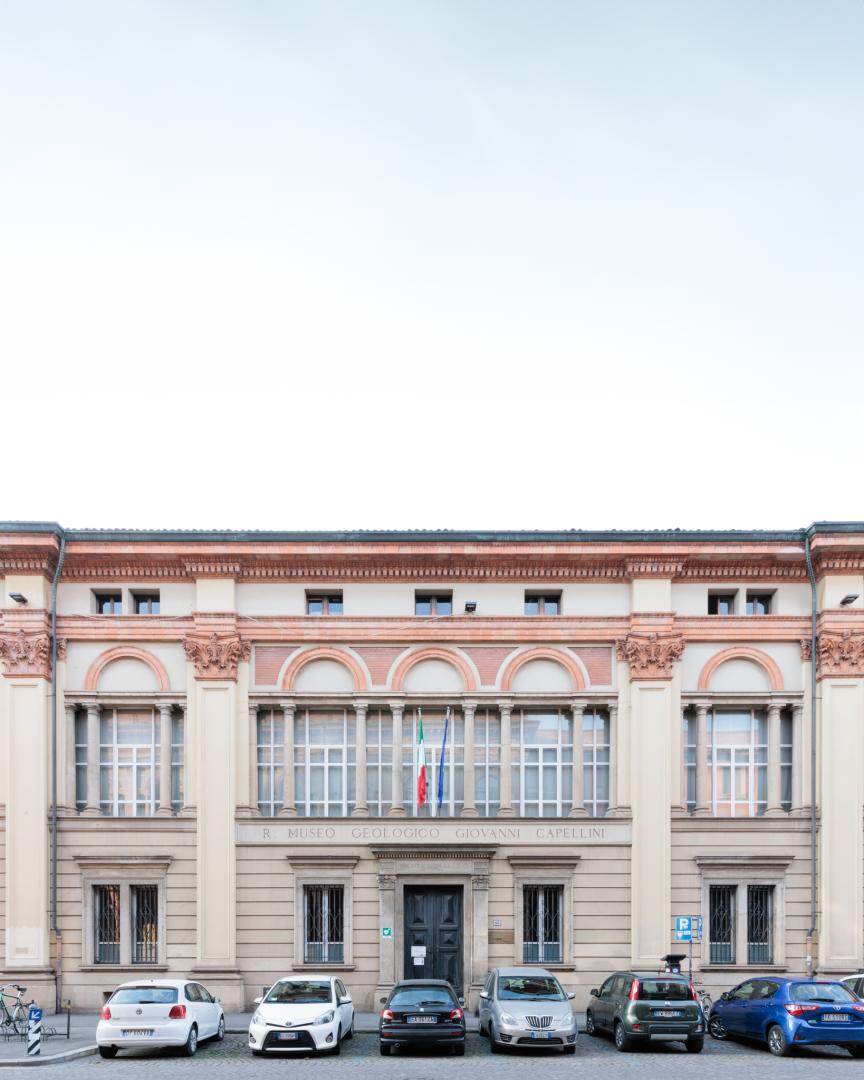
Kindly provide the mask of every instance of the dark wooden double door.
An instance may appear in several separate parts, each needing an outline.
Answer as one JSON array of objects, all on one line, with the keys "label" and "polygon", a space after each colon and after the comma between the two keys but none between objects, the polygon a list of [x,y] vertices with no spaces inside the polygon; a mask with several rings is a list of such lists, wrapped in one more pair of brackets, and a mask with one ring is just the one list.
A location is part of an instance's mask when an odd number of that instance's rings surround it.
[{"label": "dark wooden double door", "polygon": [[[431,978],[448,980],[458,992],[462,988],[463,926],[463,891],[461,886],[404,886],[404,978]],[[415,963],[412,947],[426,948],[421,963]]]}]

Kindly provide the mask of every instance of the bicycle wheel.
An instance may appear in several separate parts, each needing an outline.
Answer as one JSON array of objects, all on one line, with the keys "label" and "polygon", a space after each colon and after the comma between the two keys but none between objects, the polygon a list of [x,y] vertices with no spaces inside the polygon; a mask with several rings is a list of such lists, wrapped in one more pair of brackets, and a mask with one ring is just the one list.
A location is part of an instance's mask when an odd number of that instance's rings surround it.
[{"label": "bicycle wheel", "polygon": [[20,1036],[26,1036],[29,1029],[28,1011],[19,1002],[12,1011],[12,1023],[16,1034]]}]

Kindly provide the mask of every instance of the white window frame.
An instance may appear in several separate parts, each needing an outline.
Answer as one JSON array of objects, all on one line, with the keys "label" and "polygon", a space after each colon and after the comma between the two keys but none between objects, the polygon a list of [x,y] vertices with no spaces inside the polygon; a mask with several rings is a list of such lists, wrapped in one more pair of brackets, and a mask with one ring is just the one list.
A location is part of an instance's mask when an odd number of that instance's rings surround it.
[{"label": "white window frame", "polygon": [[[445,754],[444,800],[439,811],[436,804],[437,817],[458,817],[464,804],[464,777],[465,757],[464,734],[464,716],[460,707],[450,706],[450,717]],[[419,733],[419,714],[425,712],[427,721],[430,715],[435,715],[436,721],[446,713],[447,706],[438,703],[427,706],[411,704],[406,706],[403,713],[402,771],[403,783],[403,803],[407,817],[417,817],[417,741]],[[430,806],[422,812],[425,818],[428,810],[431,817],[431,801],[433,797],[437,805],[437,793],[441,746],[440,742],[426,742],[426,759]],[[424,725],[424,742],[428,736]]]},{"label": "white window frame", "polygon": [[[785,855],[748,856],[696,856],[695,860],[701,876],[701,910],[703,914],[703,939],[701,948],[700,970],[720,970],[741,969],[747,972],[779,972],[787,968],[786,937],[786,874],[794,856]],[[710,889],[712,885],[735,886],[735,925],[734,929],[735,959],[733,964],[710,964]],[[769,886],[773,888],[772,906],[771,951],[773,962],[769,965],[747,963],[747,923],[748,887],[752,885]]]},{"label": "white window frame", "polygon": [[[706,719],[709,727],[707,734],[708,766],[711,786],[709,803],[712,817],[762,817],[767,807],[767,794],[769,762],[768,723],[767,706],[752,705],[724,704],[715,702],[708,710]],[[718,713],[750,714],[750,742],[745,746],[736,747],[730,744],[722,744],[718,747],[716,739],[717,730],[716,719]],[[746,749],[747,755],[746,767],[748,778],[748,801],[735,800],[735,785],[736,772],[741,766],[735,759],[738,752]],[[718,803],[727,801],[718,799],[718,770],[730,768],[730,814],[717,814]],[[759,721],[756,713],[764,713],[765,743],[756,741]],[[766,803],[762,806],[758,795],[760,770],[765,776]],[[730,763],[718,764],[718,748],[730,751]],[[760,750],[764,750],[764,762],[757,761]]]},{"label": "white window frame", "polygon": [[[582,716],[583,792],[588,792],[587,776],[591,776],[593,797],[589,799],[586,793],[582,804],[592,817],[603,817],[608,813],[611,797],[612,746],[611,721],[608,710],[588,704],[584,710]],[[597,799],[598,778],[605,773],[606,780],[606,799]],[[597,762],[597,751],[607,750],[606,762]],[[605,732],[608,741],[597,743],[598,732]],[[591,731],[592,741],[587,743],[586,736]],[[589,729],[587,725],[590,718],[592,723]],[[591,761],[587,760],[590,752]]]},{"label": "white window frame", "polygon": [[[367,804],[370,817],[385,817],[392,806],[392,791],[390,798],[384,798],[385,789],[390,789],[392,781],[392,728],[393,720],[391,710],[381,707],[371,705],[367,712]],[[369,781],[372,775],[376,777],[379,796],[374,801],[371,795],[372,787]],[[375,731],[375,740],[370,736],[374,725]],[[389,730],[385,737],[384,732],[385,723]],[[372,719],[375,713],[375,721],[373,726]]]},{"label": "white window frame", "polygon": [[[100,810],[105,817],[152,817],[158,807],[158,782],[160,774],[160,746],[159,727],[161,720],[158,709],[152,705],[100,705],[98,761],[99,772]],[[118,713],[150,712],[151,734],[150,742],[122,744],[117,741],[117,729]],[[119,814],[118,809],[121,804],[119,797],[119,769],[132,768],[132,790],[135,795],[134,801],[130,804],[134,812],[130,814]],[[137,796],[138,786],[137,782],[139,769],[150,768],[149,799],[140,803]],[[112,796],[108,799],[102,799],[102,771],[110,767]],[[134,751],[131,765],[121,764],[119,760],[120,746]],[[110,717],[111,742],[102,742],[102,729],[107,713]],[[138,763],[138,753],[142,750],[149,750],[150,758],[149,762]],[[103,748],[111,750],[111,762],[103,763],[102,756]],[[145,807],[145,813],[138,813],[139,806]]]},{"label": "white window frame", "polygon": [[[551,970],[574,970],[574,876],[580,861],[580,855],[566,854],[558,855],[550,851],[543,855],[512,855],[507,857],[513,876],[513,906],[515,927],[512,963],[517,966],[545,967]],[[562,962],[557,964],[541,962],[529,965],[524,964],[524,894],[525,886],[559,886],[562,890],[561,904],[562,934]]]},{"label": "white window frame", "polygon": [[[511,714],[513,758],[512,767],[518,776],[518,796],[514,795],[512,802],[516,816],[530,820],[545,817],[567,817],[572,805],[572,790],[570,799],[565,801],[563,789],[565,772],[572,784],[573,738],[573,724],[569,709],[563,706],[519,704],[514,707]],[[557,743],[525,743],[523,739],[524,721],[525,714],[554,713],[559,716],[558,737]],[[543,763],[542,751],[556,749],[556,795],[554,800],[543,799],[543,769],[553,763]],[[538,800],[525,800],[525,769],[534,767],[534,763],[525,763],[526,750],[538,750]],[[528,801],[537,802],[538,810],[537,814],[526,815],[525,806]],[[543,803],[554,802],[555,809],[552,815],[543,811]],[[569,748],[569,761],[566,755]]]},{"label": "white window frame", "polygon": [[[294,733],[295,804],[298,817],[310,818],[343,817],[350,816],[356,804],[356,723],[354,710],[344,705],[298,706],[295,713]],[[310,738],[310,729],[313,725],[315,717],[325,713],[334,714],[342,712],[343,736],[341,743],[314,742]],[[324,774],[324,801],[315,800],[315,805],[323,806],[323,813],[315,814],[309,813],[314,801],[310,799],[312,771],[322,769]],[[339,801],[328,798],[330,770],[342,771],[342,797]],[[315,762],[311,760],[313,751],[324,754],[324,762]],[[329,760],[335,751],[341,751],[342,762]],[[349,781],[353,769],[354,775],[354,790],[351,796]],[[299,761],[298,748],[303,750],[303,760]],[[331,814],[331,803],[336,803],[336,809]],[[300,742],[301,732],[305,734],[304,741]]]},{"label": "white window frame", "polygon": [[[263,705],[258,707],[255,722],[255,759],[256,765],[255,776],[256,792],[255,807],[263,817],[272,817],[278,815],[284,803],[284,784],[285,774],[284,751],[284,717],[278,707]],[[262,798],[262,771],[266,771],[269,776],[270,786],[270,800]],[[262,721],[266,719],[265,713],[269,714],[270,737],[268,742],[263,742],[261,737]],[[276,799],[277,777],[280,771],[282,776],[283,800]],[[281,725],[281,739],[276,738],[277,723]],[[281,762],[276,761],[277,749],[283,758]]]},{"label": "white window frame", "polygon": [[[475,803],[478,816],[488,818],[496,817],[500,806],[501,762],[501,723],[499,710],[480,706],[476,709],[474,719],[475,741],[474,751]],[[490,799],[490,780],[497,776],[497,798]]]},{"label": "white window frame", "polygon": [[[82,971],[114,971],[127,970],[135,972],[167,970],[166,923],[167,871],[173,859],[171,855],[140,856],[130,854],[113,856],[74,856],[81,872],[82,888]],[[132,886],[156,884],[158,891],[158,928],[157,961],[153,963],[132,963],[133,940]],[[95,953],[95,899],[94,888],[98,885],[119,885],[120,911],[120,961],[116,964],[97,963]]]}]

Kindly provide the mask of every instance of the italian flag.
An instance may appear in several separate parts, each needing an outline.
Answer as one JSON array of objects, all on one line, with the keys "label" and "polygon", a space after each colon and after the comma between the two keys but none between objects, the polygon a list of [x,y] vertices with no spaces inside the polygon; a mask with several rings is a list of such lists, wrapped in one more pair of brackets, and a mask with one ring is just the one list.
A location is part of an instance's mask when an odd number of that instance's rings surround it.
[{"label": "italian flag", "polygon": [[418,813],[426,802],[427,794],[427,773],[422,716],[421,712],[419,722],[419,733],[417,757],[417,807]]}]

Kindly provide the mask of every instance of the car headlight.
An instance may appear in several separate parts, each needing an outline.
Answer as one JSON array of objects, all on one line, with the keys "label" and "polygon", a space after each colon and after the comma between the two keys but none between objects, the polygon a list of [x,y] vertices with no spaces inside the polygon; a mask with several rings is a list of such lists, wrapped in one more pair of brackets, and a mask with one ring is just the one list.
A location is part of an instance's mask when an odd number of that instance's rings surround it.
[{"label": "car headlight", "polygon": [[261,1024],[265,1023],[264,1017],[257,1011],[252,1016],[251,1024]]},{"label": "car headlight", "polygon": [[571,1013],[567,1016],[561,1018],[558,1022],[558,1027],[563,1028],[568,1028],[573,1026],[574,1020],[574,1014]]},{"label": "car headlight", "polygon": [[316,1017],[312,1022],[314,1024],[327,1024],[333,1021],[335,1015],[334,1010],[330,1010]]},{"label": "car headlight", "polygon": [[513,1015],[503,1012],[500,1015],[501,1022],[506,1025],[511,1026],[519,1026],[520,1021]]}]

